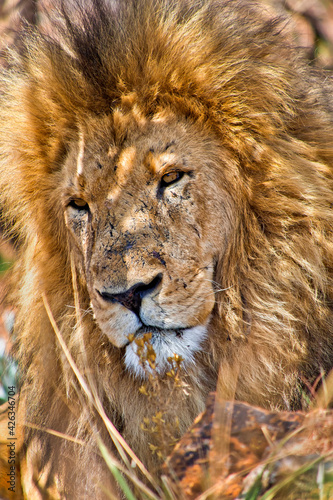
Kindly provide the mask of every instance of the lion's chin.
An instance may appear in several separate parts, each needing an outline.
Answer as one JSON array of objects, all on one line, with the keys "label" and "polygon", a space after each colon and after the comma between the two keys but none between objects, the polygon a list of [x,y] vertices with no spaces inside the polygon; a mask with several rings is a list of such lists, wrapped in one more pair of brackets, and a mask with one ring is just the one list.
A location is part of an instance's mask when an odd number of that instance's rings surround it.
[{"label": "lion's chin", "polygon": [[[182,365],[186,370],[186,366],[194,363],[195,359],[195,353],[200,350],[200,346],[207,336],[207,326],[203,325],[199,325],[191,328],[176,330],[169,329],[165,330],[155,328],[143,327],[134,334],[136,339],[142,337],[146,333],[152,333],[150,342],[154,349],[156,356],[155,365],[156,367],[154,371],[161,376],[172,367],[167,358],[177,355],[182,357],[183,361]],[[125,353],[125,364],[127,369],[137,377],[142,378],[147,378],[148,374],[153,372],[152,368],[149,366],[148,362],[144,362],[137,353],[138,347],[135,340],[127,345]]]}]

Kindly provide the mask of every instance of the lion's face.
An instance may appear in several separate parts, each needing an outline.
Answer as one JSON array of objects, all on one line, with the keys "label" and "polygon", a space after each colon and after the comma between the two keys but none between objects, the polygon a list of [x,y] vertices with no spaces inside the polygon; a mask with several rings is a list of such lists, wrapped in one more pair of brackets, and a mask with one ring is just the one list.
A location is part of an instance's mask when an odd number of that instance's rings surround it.
[{"label": "lion's face", "polygon": [[136,116],[133,112],[123,113],[119,111],[109,118],[92,120],[81,130],[79,139],[73,144],[65,166],[65,219],[73,244],[80,250],[78,264],[85,280],[96,322],[113,345],[119,348],[125,347],[125,363],[129,369],[139,374],[142,370],[138,361],[135,342],[129,342],[129,334],[138,337],[151,331],[158,371],[163,372],[167,358],[175,353],[181,355],[186,363],[190,363],[205,337],[215,301],[214,286],[214,265],[218,255],[227,244],[232,226],[232,195],[225,190],[220,168],[216,166],[219,160],[215,142],[192,124],[176,120],[171,113],[160,113],[150,120]]}]

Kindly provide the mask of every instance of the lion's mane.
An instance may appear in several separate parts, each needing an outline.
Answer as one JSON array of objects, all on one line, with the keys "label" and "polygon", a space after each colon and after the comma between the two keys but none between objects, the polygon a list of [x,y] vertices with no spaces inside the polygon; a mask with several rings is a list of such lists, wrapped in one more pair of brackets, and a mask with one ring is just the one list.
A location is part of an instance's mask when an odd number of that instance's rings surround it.
[{"label": "lion's mane", "polygon": [[[79,370],[93,386],[108,416],[143,460],[149,463],[151,454],[139,422],[150,412],[146,397],[138,391],[140,383],[124,369],[121,349],[111,347],[89,312],[89,300],[83,276],[77,276],[77,293],[83,314],[78,325],[75,310],[70,251],[59,186],[69,142],[78,140],[80,128],[91,118],[109,115],[120,105],[148,118],[165,108],[217,138],[228,160],[220,165],[224,186],[233,201],[234,226],[230,240],[215,262],[216,301],[204,350],[197,356],[196,366],[184,375],[191,392],[190,398],[177,397],[175,403],[182,433],[204,406],[206,394],[217,385],[221,395],[268,407],[295,409],[301,407],[301,387],[333,366],[333,136],[331,76],[311,69],[294,47],[282,20],[271,20],[260,8],[243,1],[132,0],[108,2],[94,0],[64,9],[54,17],[52,33],[41,33],[29,28],[23,38],[24,50],[11,56],[1,78],[0,141],[0,199],[4,217],[20,242],[20,257],[13,273],[17,344],[16,348],[21,374],[20,410],[28,426],[26,433],[27,458],[37,467],[46,467],[50,478],[57,472],[59,491],[72,498],[99,498],[103,464],[87,444],[97,429],[107,441],[100,420],[91,409],[58,341],[42,300],[46,297],[58,327]],[[87,442],[85,448],[37,429],[50,428]],[[213,209],[202,217],[214,219]]]}]

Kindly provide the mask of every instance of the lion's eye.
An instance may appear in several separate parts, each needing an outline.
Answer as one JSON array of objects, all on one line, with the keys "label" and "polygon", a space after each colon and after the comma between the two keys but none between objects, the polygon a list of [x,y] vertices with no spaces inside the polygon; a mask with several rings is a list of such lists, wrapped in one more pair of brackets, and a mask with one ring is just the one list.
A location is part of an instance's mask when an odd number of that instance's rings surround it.
[{"label": "lion's eye", "polygon": [[83,199],[75,198],[70,201],[69,206],[70,206],[75,209],[81,211],[89,211],[89,207],[87,203]]},{"label": "lion's eye", "polygon": [[163,187],[168,186],[176,182],[182,178],[184,174],[184,172],[180,171],[173,171],[163,175],[161,179],[161,186]]}]

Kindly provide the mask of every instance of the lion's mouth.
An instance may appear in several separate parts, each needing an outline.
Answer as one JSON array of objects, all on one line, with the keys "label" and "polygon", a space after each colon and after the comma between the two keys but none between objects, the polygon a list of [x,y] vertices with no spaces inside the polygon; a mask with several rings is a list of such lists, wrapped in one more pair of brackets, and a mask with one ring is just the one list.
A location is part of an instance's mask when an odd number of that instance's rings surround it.
[{"label": "lion's mouth", "polygon": [[[150,342],[154,345],[155,342],[162,336],[162,337],[166,336],[170,333],[175,334],[178,338],[182,337],[183,333],[188,328],[183,328],[175,329],[177,328],[165,329],[159,328],[159,327],[143,325],[135,332],[133,340],[135,342],[136,338],[137,339],[143,338],[145,335],[150,334],[151,338]],[[127,345],[131,343],[130,340]]]},{"label": "lion's mouth", "polygon": [[[125,347],[125,365],[128,370],[141,378],[146,378],[149,372],[156,371],[159,375],[163,375],[171,366],[167,358],[174,357],[174,355],[181,356],[184,368],[195,361],[195,353],[199,350],[202,343],[207,335],[207,326],[200,325],[200,326],[178,329],[162,329],[155,327],[143,326],[136,332],[131,340]],[[154,362],[155,368],[153,371],[147,359],[147,348],[154,353]]]}]

